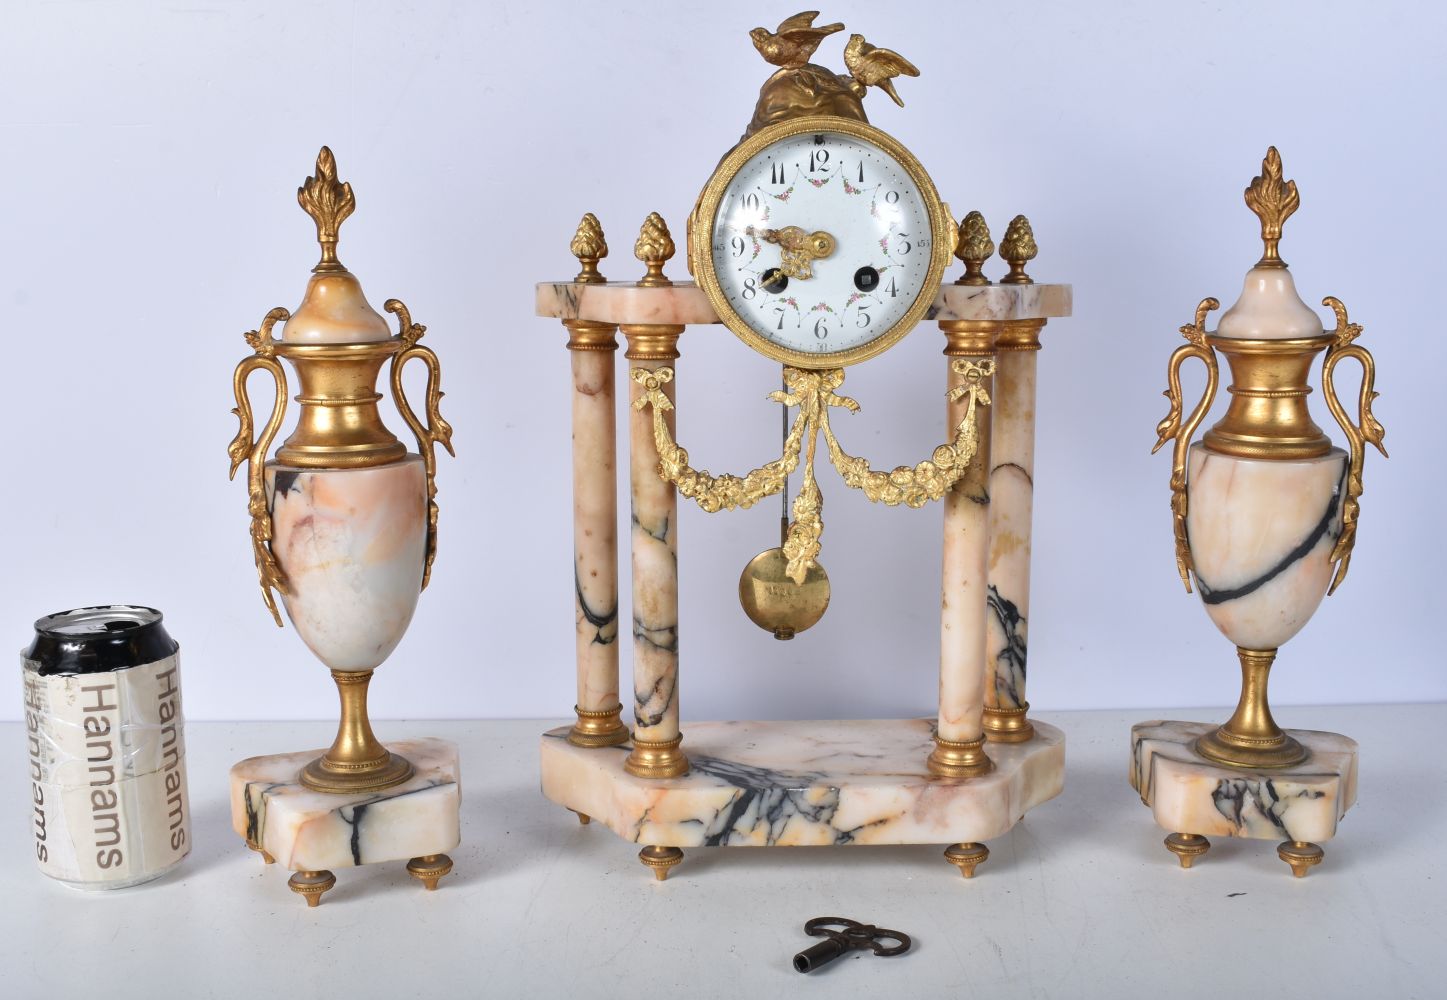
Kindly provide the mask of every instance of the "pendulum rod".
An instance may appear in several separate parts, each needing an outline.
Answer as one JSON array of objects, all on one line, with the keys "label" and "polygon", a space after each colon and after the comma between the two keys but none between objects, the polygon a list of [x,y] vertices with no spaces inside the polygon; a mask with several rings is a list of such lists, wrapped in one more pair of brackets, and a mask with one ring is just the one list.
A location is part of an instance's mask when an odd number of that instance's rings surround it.
[{"label": "pendulum rod", "polygon": [[[781,493],[780,538],[780,547],[787,541],[788,530],[790,518],[789,495],[789,476],[787,471],[784,476],[784,484]],[[781,452],[787,445],[788,436],[790,431],[789,406],[787,402],[781,401]],[[787,380],[781,373],[781,393],[787,397],[788,391]]]},{"label": "pendulum rod", "polygon": [[[749,619],[779,640],[790,640],[817,623],[827,608],[831,592],[827,574],[816,558],[817,545],[808,553],[811,538],[816,543],[820,529],[818,489],[813,484],[813,465],[817,444],[817,428],[811,418],[813,401],[790,390],[787,367],[781,377],[782,389],[770,395],[781,404],[781,460],[773,464],[781,505],[778,544],[756,555],[743,569],[739,583],[739,603]],[[808,437],[806,468],[796,511],[790,508],[789,469],[798,463],[803,437]],[[797,403],[800,413],[791,425],[788,407]],[[791,529],[799,536],[791,546]],[[800,515],[791,521],[791,514]]]}]

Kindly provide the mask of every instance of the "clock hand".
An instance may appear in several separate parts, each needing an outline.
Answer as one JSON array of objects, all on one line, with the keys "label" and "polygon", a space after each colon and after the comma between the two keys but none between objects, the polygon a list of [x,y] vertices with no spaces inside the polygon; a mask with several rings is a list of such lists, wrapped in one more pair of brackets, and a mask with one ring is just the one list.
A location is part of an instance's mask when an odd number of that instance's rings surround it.
[{"label": "clock hand", "polygon": [[800,227],[789,226],[781,229],[748,229],[748,233],[781,248],[781,270],[787,277],[802,279],[812,278],[812,262],[832,255],[836,247],[835,237],[824,231],[807,232]]}]

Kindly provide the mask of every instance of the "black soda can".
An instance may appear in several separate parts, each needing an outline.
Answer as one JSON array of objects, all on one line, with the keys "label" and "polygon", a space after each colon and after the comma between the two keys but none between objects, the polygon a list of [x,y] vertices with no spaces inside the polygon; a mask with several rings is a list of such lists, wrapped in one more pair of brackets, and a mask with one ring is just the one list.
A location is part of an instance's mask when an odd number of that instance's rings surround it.
[{"label": "black soda can", "polygon": [[179,646],[164,628],[162,614],[154,609],[123,604],[75,609],[48,615],[36,621],[34,639],[21,655],[30,782],[31,840],[41,871],[69,885],[89,889],[124,888],[154,879],[177,866],[189,852],[191,837],[179,668]]}]

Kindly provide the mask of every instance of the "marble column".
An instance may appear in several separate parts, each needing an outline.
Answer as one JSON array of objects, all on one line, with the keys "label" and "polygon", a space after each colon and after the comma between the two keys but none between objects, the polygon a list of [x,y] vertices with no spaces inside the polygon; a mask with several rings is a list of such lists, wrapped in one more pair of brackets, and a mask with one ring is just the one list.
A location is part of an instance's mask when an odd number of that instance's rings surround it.
[{"label": "marble column", "polygon": [[628,741],[628,732],[620,717],[618,635],[617,458],[615,403],[615,324],[577,319],[565,319],[572,370],[572,427],[574,562],[577,691],[576,722],[568,736],[569,742],[586,747],[612,746]]},{"label": "marble column", "polygon": [[990,547],[987,586],[987,672],[983,726],[991,741],[1016,742],[1030,739],[1034,731],[1027,717],[1026,687],[1033,492],[1037,355],[1044,318],[1004,322],[997,345],[997,366],[991,412],[993,426],[989,487],[990,501]]},{"label": "marble column", "polygon": [[[927,759],[930,772],[941,775],[964,777],[986,773],[994,767],[984,749],[983,709],[985,705],[987,584],[989,547],[991,406],[976,405],[979,447],[965,474],[944,498],[944,513],[939,710],[936,746]],[[944,353],[950,361],[949,388],[964,384],[964,375],[954,371],[953,361],[992,362],[999,322],[954,320],[939,322],[948,342]],[[967,395],[948,404],[948,428],[951,435],[965,414]],[[985,376],[979,384],[991,393],[993,379]]]},{"label": "marble column", "polygon": [[[653,434],[651,409],[634,406],[646,390],[630,377],[629,439],[630,451],[634,715],[633,748],[624,764],[627,772],[643,777],[674,777],[688,772],[689,762],[680,747],[678,673],[677,493],[673,485],[659,477],[659,456]],[[621,325],[628,344],[626,356],[631,366],[649,369],[672,367],[678,356],[677,341],[683,325]],[[671,403],[675,398],[676,377],[660,387]],[[675,426],[675,411],[665,413],[671,434]]]}]

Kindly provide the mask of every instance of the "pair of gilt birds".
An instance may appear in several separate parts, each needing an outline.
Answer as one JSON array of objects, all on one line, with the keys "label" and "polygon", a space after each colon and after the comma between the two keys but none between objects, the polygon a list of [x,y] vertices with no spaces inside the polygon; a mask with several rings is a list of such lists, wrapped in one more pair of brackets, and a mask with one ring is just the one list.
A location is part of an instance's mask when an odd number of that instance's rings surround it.
[{"label": "pair of gilt birds", "polygon": [[[754,45],[767,62],[785,69],[799,69],[806,65],[824,38],[843,29],[843,23],[813,26],[819,11],[805,11],[788,18],[773,32],[757,26],[749,33]],[[838,76],[842,84],[862,99],[869,86],[880,87],[902,108],[903,102],[894,88],[893,79],[899,75],[918,76],[920,71],[910,62],[894,51],[869,44],[861,34],[852,34],[844,50],[844,60],[851,77]]]}]

